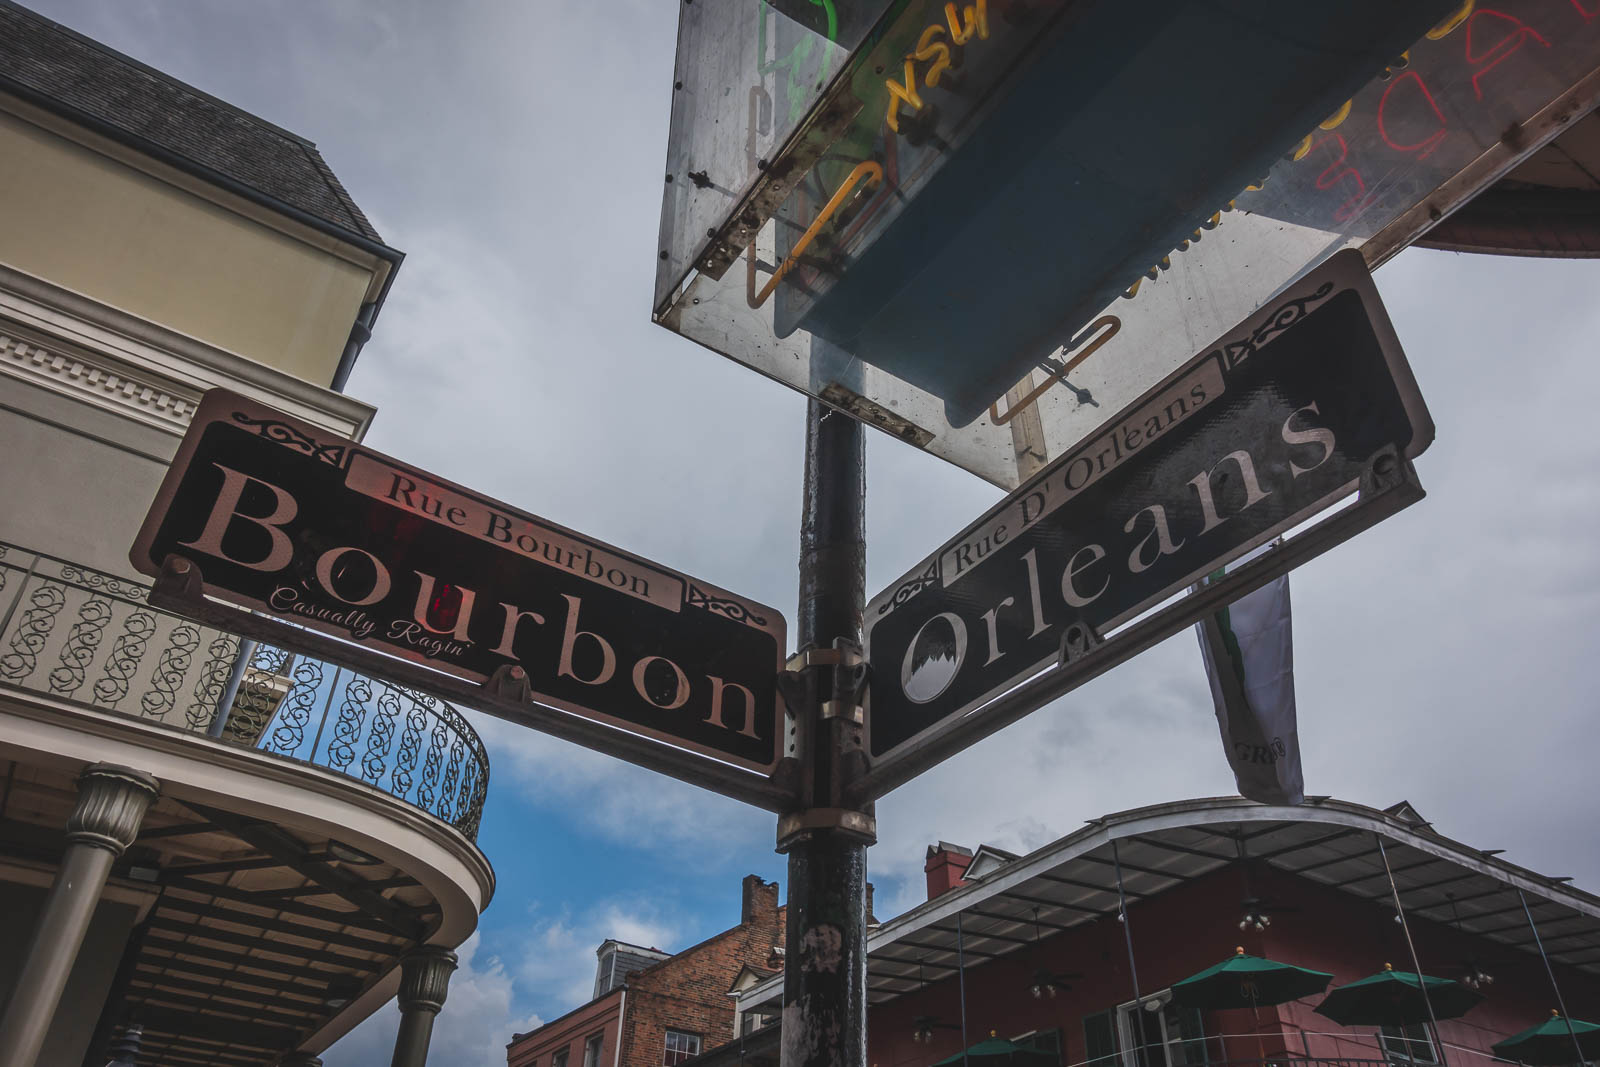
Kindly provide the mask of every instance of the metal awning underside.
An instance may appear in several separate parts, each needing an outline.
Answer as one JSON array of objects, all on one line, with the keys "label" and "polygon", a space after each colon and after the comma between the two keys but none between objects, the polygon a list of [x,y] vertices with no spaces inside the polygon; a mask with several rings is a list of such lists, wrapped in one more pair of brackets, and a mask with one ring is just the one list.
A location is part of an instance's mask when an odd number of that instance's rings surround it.
[{"label": "metal awning underside", "polygon": [[1500,180],[1444,219],[1416,242],[1419,246],[1456,251],[1541,257],[1580,258],[1600,257],[1600,111],[1577,118],[1559,137],[1539,149]]},{"label": "metal awning underside", "polygon": [[[977,882],[945,894],[881,926],[869,936],[868,983],[870,1004],[881,1004],[957,972],[956,915],[960,912],[966,958],[978,965],[1033,944],[1040,929],[1048,935],[1117,913],[1118,895],[1113,840],[1129,902],[1151,897],[1239,862],[1242,857],[1373,902],[1388,903],[1390,890],[1374,835],[1382,835],[1407,914],[1443,924],[1458,922],[1463,930],[1523,952],[1538,952],[1517,891],[1524,891],[1551,959],[1600,975],[1600,898],[1440,836],[1422,822],[1355,804],[1325,799],[1297,807],[1264,806],[1235,797],[1165,804],[1107,816]],[[779,1001],[782,981],[759,984],[740,998],[741,1011]]]},{"label": "metal awning underside", "polygon": [[[340,843],[182,799],[169,786],[144,819],[138,838],[113,866],[111,884],[146,897],[109,991],[94,1045],[100,1049],[123,1024],[138,1022],[144,1028],[138,1063],[152,1067],[246,1067],[273,1064],[324,1029],[397,965],[402,953],[427,939],[439,922],[439,906],[433,895],[410,874]],[[53,870],[59,864],[65,823],[77,797],[72,774],[61,768],[7,763],[0,774],[0,858]]]}]

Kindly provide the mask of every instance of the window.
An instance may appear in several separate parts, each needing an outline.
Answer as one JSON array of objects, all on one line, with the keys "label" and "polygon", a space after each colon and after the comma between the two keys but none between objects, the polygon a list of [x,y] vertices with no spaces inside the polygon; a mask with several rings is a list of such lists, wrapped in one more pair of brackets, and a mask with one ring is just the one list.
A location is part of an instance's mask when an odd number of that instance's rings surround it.
[{"label": "window", "polygon": [[1119,1039],[1124,1052],[1123,1061],[1125,1067],[1191,1067],[1208,1063],[1199,1011],[1179,1009],[1172,1003],[1171,994],[1165,991],[1144,998],[1140,1007],[1131,1002],[1117,1008]]},{"label": "window", "polygon": [[663,1067],[674,1067],[699,1054],[701,1050],[701,1039],[700,1035],[667,1030],[665,1037],[665,1046],[663,1060]]},{"label": "window", "polygon": [[551,1062],[551,1067],[568,1067],[568,1050],[563,1049],[554,1053]]},{"label": "window", "polygon": [[1414,1067],[1418,1065],[1432,1065],[1438,1062],[1426,1027],[1422,1024],[1407,1024],[1402,1026],[1396,1025],[1384,1025],[1379,1032],[1379,1039],[1389,1063],[1395,1067]]},{"label": "window", "polygon": [[[1025,1048],[1032,1049],[1049,1057],[1049,1062],[1059,1065],[1065,1062],[1063,1055],[1063,1033],[1058,1029],[1030,1031],[1010,1038],[1012,1042]],[[1047,1061],[1041,1056],[1036,1062],[1043,1063]]]},{"label": "window", "polygon": [[596,1033],[588,1037],[585,1042],[584,1048],[583,1067],[600,1067],[601,1050],[603,1041],[603,1033]]}]

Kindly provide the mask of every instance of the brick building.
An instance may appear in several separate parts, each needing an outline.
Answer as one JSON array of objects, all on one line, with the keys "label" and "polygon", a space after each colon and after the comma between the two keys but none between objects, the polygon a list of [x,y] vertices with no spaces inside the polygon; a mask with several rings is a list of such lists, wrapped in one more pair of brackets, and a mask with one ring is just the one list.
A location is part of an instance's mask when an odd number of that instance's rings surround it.
[{"label": "brick building", "polygon": [[[879,1067],[927,1067],[993,1035],[1045,1052],[1028,1062],[1120,1067],[1489,1067],[1493,1044],[1544,1019],[1563,1002],[1573,1018],[1600,1020],[1600,898],[1444,836],[1405,803],[1383,811],[1324,798],[1298,807],[1271,807],[1231,797],[1166,804],[1109,815],[1024,857],[985,846],[972,851],[942,842],[928,849],[928,901],[868,932],[868,1062]],[[1173,1003],[1172,984],[1232,955],[1236,950],[1333,974],[1330,990],[1384,969],[1415,970],[1409,941],[1424,974],[1474,984],[1485,999],[1460,1017],[1440,1019],[1436,1034],[1427,1026],[1343,1026],[1314,1011],[1323,995],[1251,1010],[1188,1011]],[[704,1054],[693,1067],[776,1064],[780,1028],[775,1024]],[[741,1011],[781,1015],[782,979],[755,981],[736,996]]]},{"label": "brick building", "polygon": [[658,1067],[680,1063],[734,1038],[741,1026],[759,1022],[759,1012],[744,1020],[738,1019],[732,993],[781,972],[785,909],[779,903],[778,886],[753,875],[743,878],[739,924],[674,955],[609,939],[597,949],[597,970],[594,1000],[529,1033],[516,1035],[508,1046],[508,1067]]}]

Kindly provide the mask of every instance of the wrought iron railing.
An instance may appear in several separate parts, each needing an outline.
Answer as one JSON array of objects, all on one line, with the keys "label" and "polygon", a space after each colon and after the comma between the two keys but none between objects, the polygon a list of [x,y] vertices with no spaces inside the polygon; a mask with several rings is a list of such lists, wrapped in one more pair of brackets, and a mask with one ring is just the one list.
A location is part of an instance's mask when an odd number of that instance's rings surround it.
[{"label": "wrought iron railing", "polygon": [[1431,1067],[1423,1063],[1403,1063],[1381,1058],[1353,1058],[1312,1056],[1296,1053],[1260,1058],[1241,1058],[1221,1059],[1213,1055],[1180,1057],[1173,1057],[1170,1047],[1159,1045],[1144,1046],[1143,1053],[1137,1056],[1125,1051],[1100,1058],[1074,1063],[1070,1067],[1125,1067],[1131,1061],[1142,1067],[1164,1067],[1181,1061],[1191,1067]]},{"label": "wrought iron railing", "polygon": [[[458,710],[447,702],[377,679],[240,638],[148,606],[146,585],[0,542],[0,689],[23,690],[249,746],[279,756],[333,770],[382,789],[447,822],[475,841],[488,783],[489,763],[480,738]],[[234,698],[222,707],[241,654],[247,659]]]}]

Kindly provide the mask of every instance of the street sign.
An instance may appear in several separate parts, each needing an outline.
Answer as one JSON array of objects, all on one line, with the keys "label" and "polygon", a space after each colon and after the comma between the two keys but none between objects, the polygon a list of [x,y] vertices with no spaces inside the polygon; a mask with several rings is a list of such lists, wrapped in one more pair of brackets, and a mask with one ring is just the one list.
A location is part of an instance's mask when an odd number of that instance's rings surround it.
[{"label": "street sign", "polygon": [[[659,245],[655,317],[664,326],[1010,490],[1080,444],[1103,420],[1341,248],[1359,248],[1374,269],[1600,103],[1600,8],[1594,1],[1504,0],[1494,3],[1319,5],[1042,2],[877,0],[850,10],[883,15],[872,29],[789,17],[797,7],[740,0],[700,0],[680,7],[679,57]],[[1256,9],[1286,21],[1329,19],[1368,44],[1356,81],[1329,79],[1330,102],[1294,79],[1311,71],[1294,53],[1307,40],[1338,52],[1327,33],[1281,33],[1264,45],[1225,29]],[[1071,92],[1021,94],[1053,77],[1077,79]],[[1183,45],[1157,76],[1138,78],[1164,54],[1165,42]],[[1031,170],[1066,142],[1065,164]],[[1052,62],[1075,47],[1088,53],[1080,63]],[[1296,107],[1324,107],[1301,126]]]},{"label": "street sign", "polygon": [[287,635],[306,627],[477,684],[509,673],[540,704],[749,770],[770,773],[781,756],[782,705],[775,685],[786,649],[785,621],[777,611],[431,475],[224,390],[205,395],[130,554],[134,567],[149,575],[169,573],[172,556],[199,570],[204,593],[269,616]]},{"label": "street sign", "polygon": [[[1070,635],[1086,647],[1244,553],[1311,518],[1357,489],[1376,455],[1410,460],[1430,444],[1434,429],[1359,252],[1342,253],[1275,300],[1270,311],[1252,318],[1173,373],[871,601],[866,610],[867,654],[871,669],[869,752],[879,777],[906,752],[956,725],[962,717],[1065,658],[1064,639]],[[1110,653],[1121,638],[1113,636],[1091,656]]]}]

